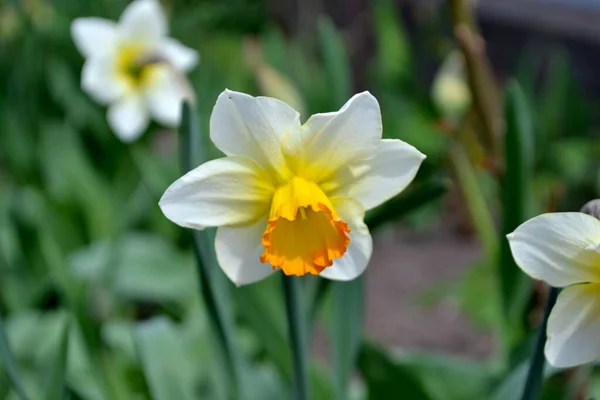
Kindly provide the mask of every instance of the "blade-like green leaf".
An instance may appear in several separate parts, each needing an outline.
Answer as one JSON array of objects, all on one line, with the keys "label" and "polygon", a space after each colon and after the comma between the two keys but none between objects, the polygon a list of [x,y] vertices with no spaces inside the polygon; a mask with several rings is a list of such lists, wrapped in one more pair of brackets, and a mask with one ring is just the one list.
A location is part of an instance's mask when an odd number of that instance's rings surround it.
[{"label": "blade-like green leaf", "polygon": [[384,351],[368,343],[363,343],[360,352],[358,364],[360,371],[368,390],[368,399],[373,400],[403,398],[413,400],[433,400],[416,375],[410,370],[400,365],[395,364]]},{"label": "blade-like green leaf", "polygon": [[360,346],[364,311],[364,279],[356,279],[349,282],[333,282],[332,287],[333,301],[332,328],[334,380],[334,387],[335,399],[340,400],[348,399],[348,387]]},{"label": "blade-like green leaf", "polygon": [[[192,232],[193,246],[201,288],[201,294],[207,309],[207,313],[220,348],[219,351],[224,377],[228,378],[228,382],[224,386],[229,391],[228,398],[238,398],[239,366],[237,355],[233,352],[232,338],[233,322],[231,313],[229,292],[225,276],[217,267],[213,244],[214,240],[210,231]],[[182,110],[181,138],[180,151],[182,171],[188,173],[198,163],[206,161],[204,151],[201,145],[201,134],[199,121],[192,108],[188,102],[184,102]]]},{"label": "blade-like green leaf", "polygon": [[15,364],[15,361],[8,342],[3,322],[0,315],[0,355],[3,368],[13,388],[21,400],[27,400],[28,398],[25,393],[20,375]]},{"label": "blade-like green leaf", "polygon": [[60,345],[57,350],[53,364],[49,374],[49,384],[46,393],[46,398],[49,400],[62,400],[65,398],[66,390],[66,379],[68,355],[70,324],[70,320],[68,316],[64,324]]},{"label": "blade-like green leaf", "polygon": [[143,323],[138,328],[136,334],[137,349],[146,380],[153,400],[194,400],[194,378],[191,374],[186,362],[185,352],[176,328],[166,319],[161,317]]},{"label": "blade-like green leaf", "polygon": [[[530,288],[530,280],[517,266],[513,259],[509,244],[505,236],[513,231],[530,216],[531,208],[531,183],[533,171],[533,148],[534,138],[530,110],[522,90],[516,81],[512,81],[508,86],[505,109],[506,116],[505,155],[505,172],[503,186],[503,211],[502,234],[500,248],[500,269],[499,274],[503,308],[506,321],[511,321],[511,326],[516,326],[514,321],[521,321]],[[508,340],[512,342],[523,334],[523,326],[516,327],[521,332],[508,332],[510,336]]]},{"label": "blade-like green leaf", "polygon": [[556,302],[560,289],[552,287],[549,292],[547,298],[544,313],[544,318],[542,323],[539,328],[533,355],[532,356],[521,400],[534,400],[538,399],[542,388],[545,360],[544,349],[546,341],[546,330],[550,313]]},{"label": "blade-like green leaf", "polygon": [[326,74],[332,97],[332,106],[339,107],[348,100],[352,92],[350,71],[348,58],[345,45],[343,39],[336,29],[333,23],[327,17],[321,17],[318,22],[318,27],[321,53]]},{"label": "blade-like green leaf", "polygon": [[293,367],[294,377],[294,391],[296,400],[310,400],[308,372],[308,351],[307,324],[304,315],[303,305],[301,299],[301,285],[300,278],[295,276],[287,276],[282,274],[283,289],[286,308],[288,335],[292,350]]}]

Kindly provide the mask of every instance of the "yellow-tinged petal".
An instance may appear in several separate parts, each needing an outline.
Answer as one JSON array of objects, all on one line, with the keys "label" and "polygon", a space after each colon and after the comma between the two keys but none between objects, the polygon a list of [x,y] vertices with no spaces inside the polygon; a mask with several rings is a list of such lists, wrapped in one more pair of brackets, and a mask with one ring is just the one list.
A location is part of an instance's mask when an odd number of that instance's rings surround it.
[{"label": "yellow-tinged petal", "polygon": [[186,174],[171,185],[163,195],[159,203],[160,207],[167,218],[181,226],[198,229],[203,229],[209,226],[241,226],[253,224],[267,214],[274,189],[268,175],[253,161],[247,158],[239,157],[226,157],[207,162]]},{"label": "yellow-tinged petal", "polygon": [[350,240],[348,236],[350,230],[346,222],[341,219],[330,201],[315,183],[306,181],[301,178],[293,177],[288,184],[278,188],[273,199],[270,215],[266,230],[262,238],[262,243],[265,249],[261,257],[261,261],[270,263],[274,267],[280,267],[286,275],[303,275],[307,273],[317,274],[333,264],[333,260],[343,256],[348,246]]},{"label": "yellow-tinged petal", "polygon": [[352,198],[359,201],[365,210],[376,207],[404,190],[414,178],[425,156],[414,147],[400,140],[385,140],[381,140],[374,157],[364,161],[344,166],[329,180],[320,184],[321,188],[331,197]]},{"label": "yellow-tinged petal", "polygon": [[300,128],[298,112],[280,100],[264,97],[253,97],[246,94],[233,91],[226,90],[219,95],[210,119],[210,136],[214,144],[227,155],[234,156],[241,156],[251,158],[271,174],[281,184],[286,182],[292,175],[287,165],[282,152],[281,143],[281,137]]},{"label": "yellow-tinged petal", "polygon": [[600,253],[594,249],[600,242],[600,220],[583,213],[570,212],[568,213],[558,213],[544,214],[528,220],[511,233],[508,237],[513,256],[518,266],[529,275],[536,279],[543,280],[555,287],[561,287],[584,282],[600,282]]},{"label": "yellow-tinged petal", "polygon": [[575,285],[564,289],[560,294],[548,320],[547,335],[547,341],[545,347],[545,355],[551,365],[564,368],[576,366],[594,361],[600,357],[600,284],[593,283]]},{"label": "yellow-tinged petal", "polygon": [[312,115],[298,132],[293,132],[285,135],[283,139],[284,154],[295,174],[313,182],[320,182],[331,177],[341,168],[350,163],[355,163],[373,157],[380,143],[382,134],[382,123],[379,105],[376,99],[367,91],[354,96],[337,112]]}]

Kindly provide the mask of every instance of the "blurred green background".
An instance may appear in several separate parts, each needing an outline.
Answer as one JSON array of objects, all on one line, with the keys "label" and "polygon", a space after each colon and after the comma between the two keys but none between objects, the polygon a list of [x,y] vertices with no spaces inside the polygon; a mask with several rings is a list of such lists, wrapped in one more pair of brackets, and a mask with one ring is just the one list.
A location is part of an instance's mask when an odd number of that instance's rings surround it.
[{"label": "blurred green background", "polygon": [[[393,1],[349,2],[347,7],[312,0],[306,3],[240,0],[163,0],[173,37],[200,52],[201,62],[189,77],[196,94],[201,146],[207,160],[220,155],[208,138],[208,120],[217,96],[224,88],[280,98],[299,110],[304,120],[313,113],[337,110],[353,93],[368,89],[380,100],[386,137],[403,139],[428,156],[417,177],[407,191],[366,216],[377,244],[365,277],[343,290],[319,278],[307,277],[302,283],[312,341],[310,381],[313,399],[423,399],[427,400],[516,399],[522,390],[535,327],[539,324],[546,288],[530,282],[513,263],[503,237],[527,218],[545,211],[576,210],[598,193],[598,156],[600,152],[592,101],[583,95],[567,50],[553,45],[541,58],[535,40],[528,44],[514,67],[494,70],[503,79],[484,82],[489,109],[501,122],[500,135],[490,138],[472,92],[453,32],[451,5],[435,1],[408,18]],[[240,399],[284,399],[291,398],[292,369],[281,289],[277,277],[244,288],[234,288],[214,264],[210,286],[231,339],[238,378],[233,378],[218,344],[220,332],[215,330],[195,265],[189,233],[166,220],[156,203],[166,188],[181,175],[178,134],[153,124],[138,142],[124,145],[108,128],[104,110],[83,93],[79,84],[83,59],[70,39],[70,22],[77,17],[96,16],[117,20],[127,0],[0,0],[0,313],[15,363],[0,363],[0,399],[19,399],[8,378],[16,371],[30,399],[143,399],[174,400],[231,398],[231,380],[236,379]],[[587,398],[585,392],[600,397],[600,373],[587,369],[566,372],[548,370],[543,399]]]}]

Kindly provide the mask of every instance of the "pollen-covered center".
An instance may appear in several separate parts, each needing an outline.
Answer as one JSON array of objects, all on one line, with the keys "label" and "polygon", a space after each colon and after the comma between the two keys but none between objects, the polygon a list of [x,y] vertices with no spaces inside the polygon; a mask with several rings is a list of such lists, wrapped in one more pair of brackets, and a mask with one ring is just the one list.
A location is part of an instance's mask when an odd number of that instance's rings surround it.
[{"label": "pollen-covered center", "polygon": [[157,66],[157,62],[152,60],[143,47],[132,45],[125,45],[120,48],[116,58],[116,70],[120,78],[124,80],[130,89],[136,89],[141,87],[148,83],[152,78]]},{"label": "pollen-covered center", "polygon": [[266,248],[260,258],[261,263],[268,262],[275,268],[280,267],[286,275],[303,275],[307,273],[318,274],[324,269],[332,265],[335,258],[342,257],[346,251],[350,240],[348,234],[350,230],[347,224],[339,216],[328,198],[316,184],[294,177],[288,184],[279,188],[274,196],[267,228],[262,238],[262,244]]}]

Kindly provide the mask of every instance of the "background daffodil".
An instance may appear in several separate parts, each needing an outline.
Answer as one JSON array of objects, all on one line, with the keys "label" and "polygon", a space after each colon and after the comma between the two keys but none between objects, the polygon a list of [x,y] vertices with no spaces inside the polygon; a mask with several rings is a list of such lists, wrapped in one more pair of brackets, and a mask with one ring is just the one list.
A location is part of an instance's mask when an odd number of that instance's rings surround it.
[{"label": "background daffodil", "polygon": [[227,90],[219,96],[210,119],[210,134],[213,142],[227,157],[207,162],[185,175],[170,186],[160,201],[161,210],[172,221],[182,226],[192,228],[218,227],[215,246],[219,264],[234,283],[241,285],[261,280],[278,268],[288,275],[318,274],[328,279],[351,280],[361,274],[367,266],[372,250],[372,239],[363,219],[365,211],[377,206],[401,191],[411,182],[425,156],[413,147],[399,140],[381,140],[382,124],[378,101],[368,91],[355,95],[337,112],[313,115],[301,126],[298,112],[283,102],[272,98],[251,96]]},{"label": "background daffodil", "polygon": [[124,11],[119,21],[115,22],[99,18],[77,18],[71,25],[72,37],[79,50],[86,58],[82,73],[81,84],[84,90],[99,103],[109,105],[107,118],[111,127],[120,139],[127,142],[137,139],[147,127],[151,116],[160,123],[169,126],[175,126],[179,124],[181,104],[184,98],[191,96],[184,73],[194,68],[198,61],[197,52],[168,37],[168,26],[164,12],[157,0],[138,0],[131,3]]},{"label": "background daffodil", "polygon": [[508,236],[514,259],[521,269],[533,278],[542,280],[555,287],[564,287],[558,298],[548,320],[545,354],[549,362],[555,367],[569,367],[594,361],[600,357],[600,275],[600,221],[594,217],[583,213],[570,212],[566,213],[542,214],[524,223]]}]

